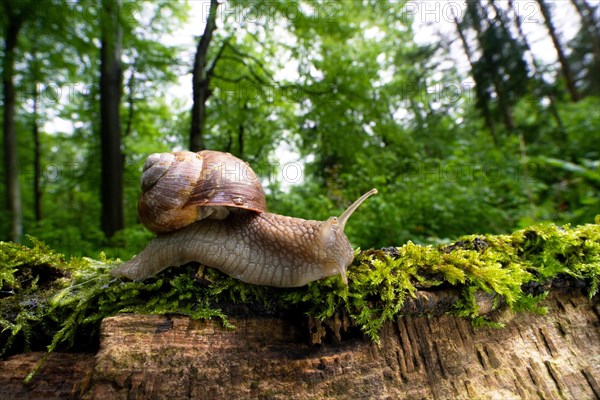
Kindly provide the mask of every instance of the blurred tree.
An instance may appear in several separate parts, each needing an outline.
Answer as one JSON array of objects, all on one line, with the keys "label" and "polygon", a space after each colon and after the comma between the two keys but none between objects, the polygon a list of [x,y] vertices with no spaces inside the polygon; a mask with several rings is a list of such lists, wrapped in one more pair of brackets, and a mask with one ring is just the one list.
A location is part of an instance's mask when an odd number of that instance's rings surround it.
[{"label": "blurred tree", "polygon": [[592,5],[583,0],[571,0],[578,12],[582,22],[580,26],[579,31],[574,37],[569,44],[571,51],[568,57],[568,61],[574,67],[577,84],[582,96],[596,95],[600,95],[600,17],[597,17],[600,8],[600,4]]},{"label": "blurred tree", "polygon": [[457,32],[461,40],[462,45],[468,60],[475,83],[477,105],[483,115],[487,127],[490,132],[493,141],[496,147],[498,146],[498,139],[494,122],[490,110],[490,105],[489,105],[491,98],[490,94],[480,74],[476,73],[476,69],[474,57],[470,49],[469,44],[463,31],[462,25],[459,21],[457,16],[453,14],[453,18]]},{"label": "blurred tree", "polygon": [[491,85],[497,97],[500,112],[506,131],[510,133],[514,130],[516,126],[513,116],[509,85],[507,85],[507,79],[510,79],[510,69],[501,74],[503,70],[502,66],[506,66],[504,55],[504,46],[510,42],[503,42],[507,38],[500,31],[497,26],[487,19],[487,13],[485,8],[480,1],[467,2],[467,21],[475,30],[478,43],[482,54],[481,58],[474,62],[474,74],[480,76],[479,83],[484,84]]},{"label": "blurred tree", "polygon": [[120,0],[102,0],[101,19],[100,109],[101,159],[101,192],[102,210],[101,225],[104,233],[109,239],[117,231],[124,227],[123,208],[123,156],[121,150],[121,127],[120,110],[122,86],[121,50],[122,42],[122,29],[120,19]]},{"label": "blurred tree", "polygon": [[564,77],[568,91],[571,97],[572,101],[576,102],[580,100],[581,97],[575,83],[575,81],[571,66],[559,39],[558,34],[554,26],[550,9],[545,0],[537,0],[542,14],[544,18],[544,22],[546,26],[553,43],[558,56],[558,60],[561,66],[562,73]]},{"label": "blurred tree", "polygon": [[205,149],[203,134],[203,126],[205,122],[206,108],[206,101],[211,95],[209,87],[212,74],[225,43],[222,45],[221,50],[212,62],[211,68],[206,69],[207,57],[214,30],[217,29],[216,23],[217,9],[219,4],[217,0],[211,0],[207,16],[204,32],[198,42],[192,70],[192,91],[193,103],[191,113],[190,150],[197,151]]},{"label": "blurred tree", "polygon": [[555,95],[552,88],[544,78],[543,73],[543,69],[539,61],[534,54],[522,27],[522,19],[520,13],[514,11],[514,4],[513,0],[509,0],[508,4],[509,8],[513,10],[514,22],[521,42],[525,51],[529,56],[531,60],[531,67],[534,81],[536,82],[536,86],[534,88],[530,87],[527,89],[532,89],[536,98],[531,99],[540,105],[544,98],[548,98],[548,110],[555,121],[560,132],[563,142],[567,142],[566,132],[557,108]]},{"label": "blurred tree", "polygon": [[20,2],[10,1],[4,1],[3,9],[2,25],[4,29],[4,58],[2,75],[3,79],[3,127],[4,135],[3,140],[5,177],[6,181],[7,208],[9,212],[11,223],[10,237],[12,241],[19,243],[23,233],[21,188],[19,178],[19,168],[17,142],[17,135],[15,123],[15,107],[16,103],[14,78],[15,72],[16,52],[20,31],[27,20],[35,17],[35,1],[24,1]]},{"label": "blurred tree", "polygon": [[35,221],[37,222],[41,221],[42,217],[41,199],[42,195],[41,184],[41,147],[40,140],[38,108],[39,100],[39,95],[37,85],[38,80],[39,82],[40,69],[39,60],[35,48],[32,48],[31,53],[30,72],[33,79],[33,94],[32,98],[33,102],[32,111],[32,134],[34,150],[33,151],[33,186],[34,208]]}]

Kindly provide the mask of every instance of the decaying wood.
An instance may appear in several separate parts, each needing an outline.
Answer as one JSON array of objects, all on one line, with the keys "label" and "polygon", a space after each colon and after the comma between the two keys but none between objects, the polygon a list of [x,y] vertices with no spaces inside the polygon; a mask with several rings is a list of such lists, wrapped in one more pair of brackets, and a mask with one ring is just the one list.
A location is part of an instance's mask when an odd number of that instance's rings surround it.
[{"label": "decaying wood", "polygon": [[[548,315],[500,313],[497,318],[507,323],[504,329],[473,328],[467,320],[446,314],[435,316],[406,316],[384,326],[380,346],[355,334],[332,335],[323,345],[309,345],[309,323],[295,319],[246,317],[231,319],[238,329],[226,330],[217,321],[197,322],[178,316],[149,316],[125,314],[105,319],[102,325],[101,346],[91,373],[84,373],[85,362],[73,363],[72,374],[62,372],[62,387],[52,374],[58,370],[49,362],[29,386],[19,386],[15,383],[28,369],[14,367],[24,358],[29,360],[36,355],[20,355],[0,363],[0,398],[64,398],[64,388],[70,386],[73,397],[92,399],[258,398],[281,399],[335,398],[340,399],[539,399],[600,399],[600,304],[592,302],[578,290],[562,289],[555,292],[543,303],[550,308]],[[32,389],[41,380],[55,383],[63,395],[41,396]],[[348,322],[340,315],[325,329],[348,328]],[[75,355],[55,354],[50,360],[67,359]]]},{"label": "decaying wood", "polygon": [[0,361],[0,399],[49,399],[70,399],[79,398],[89,386],[89,381],[94,370],[95,361],[94,354],[78,353],[54,353],[50,355],[43,367],[29,385],[23,383],[24,378],[35,368],[46,353],[35,352],[35,353],[22,354],[11,357],[9,359]]}]

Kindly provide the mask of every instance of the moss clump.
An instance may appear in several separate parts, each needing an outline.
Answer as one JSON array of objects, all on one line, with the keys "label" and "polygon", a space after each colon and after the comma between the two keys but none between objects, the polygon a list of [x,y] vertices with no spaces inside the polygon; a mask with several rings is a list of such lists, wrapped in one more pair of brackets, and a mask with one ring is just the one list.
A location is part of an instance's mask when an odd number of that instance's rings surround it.
[{"label": "moss clump", "polygon": [[159,314],[172,313],[184,314],[196,319],[218,318],[230,327],[223,309],[232,304],[255,306],[272,313],[299,312],[320,320],[331,318],[337,312],[345,313],[370,339],[377,340],[382,324],[401,315],[406,297],[414,297],[418,290],[434,290],[444,287],[458,288],[462,296],[454,305],[453,312],[472,320],[475,325],[491,324],[480,312],[476,295],[483,292],[494,296],[494,309],[504,304],[516,311],[544,312],[539,302],[554,285],[575,284],[587,289],[590,298],[597,293],[600,276],[600,224],[591,224],[572,228],[546,224],[535,226],[507,235],[483,235],[462,237],[452,245],[422,246],[409,242],[401,247],[357,252],[355,260],[348,272],[349,286],[344,286],[338,277],[327,278],[300,288],[280,289],[245,284],[208,267],[200,276],[195,265],[168,269],[157,276],[142,282],[126,282],[110,278],[109,270],[116,264],[115,260],[80,258],[67,260],[31,237],[32,247],[0,242],[0,304],[1,318],[0,351],[2,355],[44,347],[51,351],[60,345],[71,348],[87,344],[83,338],[95,337],[101,318],[121,312],[133,312]]}]

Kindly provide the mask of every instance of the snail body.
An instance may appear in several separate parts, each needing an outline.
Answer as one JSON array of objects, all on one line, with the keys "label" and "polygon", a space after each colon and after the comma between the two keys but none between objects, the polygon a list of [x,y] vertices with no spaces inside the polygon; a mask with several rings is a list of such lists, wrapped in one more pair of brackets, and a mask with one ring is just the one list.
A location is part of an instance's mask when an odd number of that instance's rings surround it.
[{"label": "snail body", "polygon": [[[257,178],[241,166],[248,166],[240,160],[226,153],[204,151],[199,153],[183,152],[152,155],[144,167],[142,182],[143,193],[138,204],[140,216],[145,225],[158,234],[141,253],[110,271],[113,276],[142,280],[155,275],[167,267],[181,265],[194,261],[216,268],[233,277],[252,284],[281,287],[297,287],[322,278],[339,274],[347,284],[346,269],[353,260],[354,252],[343,230],[350,215],[366,198],[375,193],[375,188],[364,195],[348,208],[339,218],[331,217],[325,221],[306,220],[266,212],[266,202]],[[179,162],[191,163],[196,167],[211,168],[211,172],[195,171],[191,177],[181,172],[173,173]],[[148,206],[148,191],[159,184],[164,178],[167,188],[160,189],[158,197],[166,199],[167,207],[153,198]],[[230,163],[228,167],[207,164],[206,159],[215,156]],[[235,171],[234,164],[244,173],[224,176],[223,171]],[[184,180],[191,185],[185,189],[173,189]],[[176,192],[180,195],[187,196],[188,200],[169,198]],[[155,177],[148,179],[146,172],[153,169]],[[204,195],[198,195],[198,186],[204,186]],[[185,222],[177,220],[179,209]],[[196,162],[198,155],[204,164]],[[207,184],[206,177],[214,182]]]}]

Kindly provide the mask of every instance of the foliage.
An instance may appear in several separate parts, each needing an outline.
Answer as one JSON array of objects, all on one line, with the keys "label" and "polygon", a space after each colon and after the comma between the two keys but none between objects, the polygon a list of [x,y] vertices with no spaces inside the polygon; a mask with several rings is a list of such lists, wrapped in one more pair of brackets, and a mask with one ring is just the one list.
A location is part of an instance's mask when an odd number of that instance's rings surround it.
[{"label": "foliage", "polygon": [[[527,38],[516,34],[510,3],[476,1],[463,10],[461,24],[474,57],[473,71],[459,72],[448,51],[457,34],[450,32],[425,43],[416,39],[421,34],[404,2],[244,2],[235,0],[222,4],[216,32],[208,54],[214,68],[207,107],[206,142],[211,149],[230,151],[248,161],[266,184],[270,211],[319,220],[338,213],[359,195],[376,186],[381,193],[351,219],[347,230],[353,243],[365,248],[402,243],[441,243],[463,234],[504,233],[542,221],[578,224],[587,223],[598,211],[598,151],[593,144],[600,142],[600,99],[597,95],[595,37],[590,24],[580,24],[581,34],[572,39],[569,57],[585,98],[575,103],[569,101],[555,63],[544,63],[527,49]],[[173,44],[187,35],[191,45],[202,30],[188,3],[124,1],[120,19],[123,29],[123,95],[122,99],[125,230],[108,240],[100,229],[100,160],[97,70],[100,2],[86,0],[78,2],[57,1],[25,2],[36,10],[25,13],[15,67],[17,94],[16,120],[25,230],[68,256],[97,257],[101,250],[109,257],[125,259],[138,252],[149,237],[137,220],[136,209],[141,169],[147,154],[183,148],[189,131],[190,84],[188,75],[193,47]],[[39,126],[41,221],[34,214],[34,145],[31,139],[33,123]],[[477,95],[485,91],[496,132],[493,140]],[[504,115],[497,92],[503,90],[514,128],[503,128]],[[9,238],[9,214],[0,208],[0,238]],[[292,170],[302,173],[299,181],[285,174],[287,163],[297,161]],[[468,85],[474,75],[482,82],[476,89]],[[177,31],[187,20],[194,32]],[[0,198],[6,199],[6,186],[1,185]],[[2,37],[7,20],[0,17]],[[34,97],[37,101],[37,113],[31,113]]]},{"label": "foliage", "polygon": [[59,346],[70,348],[85,347],[97,333],[100,319],[122,312],[161,314],[178,313],[197,319],[219,318],[226,327],[232,328],[223,309],[234,303],[262,307],[270,312],[299,313],[324,321],[338,312],[347,313],[354,325],[359,327],[371,339],[377,341],[382,324],[403,315],[404,304],[420,290],[455,287],[463,294],[453,307],[456,314],[471,319],[475,325],[495,324],[480,312],[476,294],[482,292],[495,295],[495,309],[504,304],[516,311],[544,312],[539,303],[556,282],[574,282],[588,288],[589,297],[596,295],[600,281],[600,224],[591,224],[574,227],[545,224],[527,228],[508,235],[468,235],[449,245],[423,246],[410,242],[397,248],[356,252],[355,261],[348,271],[349,286],[345,286],[337,276],[324,279],[299,288],[281,289],[245,284],[210,268],[203,270],[192,264],[177,268],[170,268],[155,277],[142,282],[127,282],[111,278],[109,272],[116,261],[106,259],[72,258],[68,261],[32,237],[30,247],[0,241],[1,261],[0,268],[1,354],[46,347],[50,352]]}]

